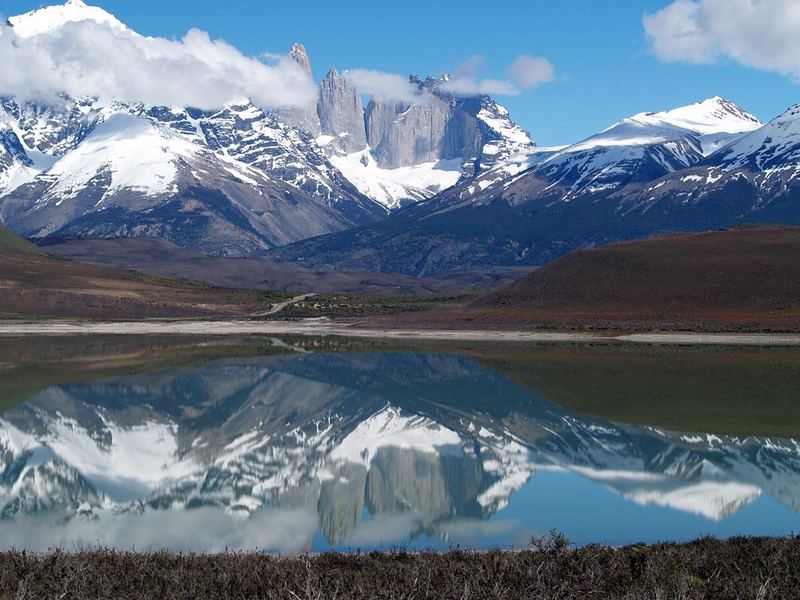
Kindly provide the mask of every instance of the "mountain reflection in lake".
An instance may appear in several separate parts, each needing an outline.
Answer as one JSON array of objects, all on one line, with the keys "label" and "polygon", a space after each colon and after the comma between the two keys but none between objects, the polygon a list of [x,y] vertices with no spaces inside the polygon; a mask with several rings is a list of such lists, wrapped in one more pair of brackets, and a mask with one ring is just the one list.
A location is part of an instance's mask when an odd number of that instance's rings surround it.
[{"label": "mountain reflection in lake", "polygon": [[569,412],[466,357],[435,354],[369,353],[365,354],[316,354],[229,360],[101,381],[49,388],[0,416],[0,546],[38,550],[91,545],[198,550],[259,549],[282,552],[403,546],[413,548],[524,546],[532,535],[556,528],[577,543],[620,543],[694,538],[701,535],[778,534],[800,530],[800,446],[795,440],[676,433],[645,426],[619,425]]}]

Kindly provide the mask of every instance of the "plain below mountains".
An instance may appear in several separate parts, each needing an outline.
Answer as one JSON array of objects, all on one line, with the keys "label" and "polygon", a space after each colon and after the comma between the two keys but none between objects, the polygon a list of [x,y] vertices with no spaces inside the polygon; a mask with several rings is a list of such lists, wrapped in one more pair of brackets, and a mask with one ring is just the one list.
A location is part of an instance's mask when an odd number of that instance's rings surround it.
[{"label": "plain below mountains", "polygon": [[158,238],[115,238],[111,239],[50,239],[41,246],[50,254],[68,260],[116,269],[131,270],[163,277],[194,280],[221,287],[298,293],[321,292],[376,295],[380,296],[455,293],[482,293],[509,283],[527,273],[528,269],[500,269],[471,272],[465,271],[434,277],[415,277],[399,274],[351,271],[341,272],[312,270],[291,262],[281,262],[262,256],[240,257],[220,257],[180,247],[167,240]]},{"label": "plain below mountains", "polygon": [[286,295],[244,290],[224,289],[197,282],[156,277],[132,271],[124,271],[57,259],[0,226],[0,319],[19,318],[93,318],[120,320],[143,318],[238,317],[267,310],[276,302],[284,299]]},{"label": "plain below mountains", "polygon": [[[63,244],[59,250],[72,249],[72,258],[81,260],[81,250],[98,255],[94,244],[106,249],[105,267],[56,258],[0,227],[0,318],[81,317],[115,319],[146,317],[190,317],[227,318],[261,314],[289,295],[212,286],[187,279],[171,279],[113,267],[124,266],[127,253],[136,256],[136,245],[145,244],[144,255],[154,256],[153,243],[158,243],[165,259],[140,268],[147,270],[178,270],[177,275],[198,273],[232,287],[231,276],[256,286],[260,275],[286,281],[295,275],[303,285],[327,285],[337,291],[294,306],[281,318],[312,317],[355,317],[366,327],[509,329],[527,330],[538,328],[660,329],[780,331],[800,329],[800,227],[772,226],[676,235],[614,244],[572,253],[480,297],[475,295],[489,281],[474,279],[472,295],[433,295],[467,282],[459,279],[419,279],[381,276],[369,280],[369,274],[317,274],[258,258],[244,259],[204,257],[155,240],[114,240]],[[345,293],[348,286],[356,287],[358,293]],[[346,312],[330,307],[350,306]],[[315,291],[310,286],[296,291]],[[363,290],[377,295],[363,296]],[[417,295],[396,296],[403,292]]]}]

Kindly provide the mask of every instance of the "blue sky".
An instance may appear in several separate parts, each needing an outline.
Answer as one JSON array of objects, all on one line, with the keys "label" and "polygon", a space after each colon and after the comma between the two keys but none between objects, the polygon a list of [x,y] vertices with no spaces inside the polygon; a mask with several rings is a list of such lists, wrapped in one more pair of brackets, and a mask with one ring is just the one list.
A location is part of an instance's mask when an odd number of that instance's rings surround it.
[{"label": "blue sky", "polygon": [[[466,0],[456,2],[411,0],[397,3],[357,0],[333,2],[306,0],[302,2],[235,0],[156,1],[150,0],[97,0],[88,3],[102,6],[142,34],[180,38],[193,26],[207,31],[214,38],[222,38],[247,54],[285,52],[295,40],[307,45],[317,79],[323,76],[329,67],[374,69],[402,74],[451,72],[472,56],[481,55],[485,61],[483,76],[502,78],[508,65],[523,53],[547,58],[556,68],[556,79],[519,95],[499,97],[519,123],[530,130],[539,145],[566,143],[588,136],[623,117],[645,110],[663,110],[717,95],[729,98],[765,121],[800,101],[800,87],[784,75],[744,67],[723,58],[713,64],[662,63],[650,50],[642,23],[643,14],[656,12],[669,4],[669,0],[648,0],[641,2],[589,0],[567,2],[495,0],[491,2]],[[49,4],[41,1],[0,0],[0,13],[9,16]]]}]

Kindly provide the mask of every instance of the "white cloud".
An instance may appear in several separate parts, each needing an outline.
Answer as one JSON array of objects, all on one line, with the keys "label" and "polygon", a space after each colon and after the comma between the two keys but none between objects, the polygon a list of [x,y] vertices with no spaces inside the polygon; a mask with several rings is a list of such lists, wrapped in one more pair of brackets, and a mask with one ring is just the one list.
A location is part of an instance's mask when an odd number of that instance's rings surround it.
[{"label": "white cloud", "polygon": [[354,69],[345,71],[344,76],[358,91],[379,101],[412,102],[419,100],[418,88],[406,78],[399,75],[375,70],[359,69]]},{"label": "white cloud", "polygon": [[[554,79],[555,73],[553,65],[545,59],[528,55],[519,56],[507,69],[508,79],[483,78],[478,75],[484,67],[484,60],[482,56],[477,55],[471,57],[458,66],[453,76],[437,86],[441,91],[463,97],[482,95],[517,95],[540,84]],[[418,102],[425,97],[420,95],[418,86],[401,75],[366,69],[353,69],[345,72],[344,77],[362,93],[381,101],[410,102]]]},{"label": "white cloud", "polygon": [[[0,21],[0,95],[11,95],[24,100],[50,100],[62,94],[74,97],[94,96],[101,99],[144,103],[149,105],[192,106],[204,109],[217,108],[231,101],[247,97],[267,108],[312,108],[317,98],[317,87],[303,68],[287,56],[266,55],[268,62],[246,56],[225,41],[213,40],[204,31],[192,29],[180,40],[141,36],[98,7],[89,7],[79,0],[71,0],[64,5],[53,6],[10,19],[13,25]],[[483,65],[482,57],[474,56],[461,65],[453,77],[441,85],[442,90],[460,96],[483,95],[515,95],[553,78],[554,69],[546,59],[521,55],[508,69],[508,77],[502,79],[478,77]],[[416,84],[399,75],[364,69],[346,71],[345,76],[360,92],[382,101],[418,102],[422,97]]]},{"label": "white cloud", "polygon": [[529,55],[520,55],[507,69],[508,79],[480,78],[478,74],[485,64],[481,56],[474,56],[458,67],[453,78],[441,85],[441,89],[460,96],[483,95],[517,95],[527,90],[554,79],[555,75],[555,70],[552,64],[546,59]]},{"label": "white cloud", "polygon": [[440,85],[440,89],[458,96],[493,95],[517,95],[521,92],[513,83],[504,80],[490,79],[468,78],[454,78],[447,81]]},{"label": "white cloud", "polygon": [[530,55],[521,55],[508,67],[508,73],[511,78],[517,85],[523,89],[530,89],[547,82],[552,81],[555,77],[555,70],[553,66],[547,59]]},{"label": "white cloud", "polygon": [[479,73],[485,66],[485,60],[483,56],[479,55],[474,55],[462,63],[458,66],[454,74],[454,79],[476,79]]},{"label": "white cloud", "polygon": [[782,73],[800,82],[800,0],[675,0],[660,11],[643,16],[644,28],[654,54],[661,60],[671,62],[709,63],[722,59],[729,59],[745,66]]},{"label": "white cloud", "polygon": [[285,56],[270,64],[246,56],[224,41],[211,40],[207,33],[193,28],[180,40],[141,36],[113,23],[84,20],[64,23],[53,28],[27,36],[18,35],[12,27],[0,22],[0,94],[13,95],[25,99],[48,99],[58,94],[67,94],[74,97],[96,96],[102,99],[136,101],[154,105],[191,106],[206,109],[217,108],[232,100],[247,97],[265,107],[306,107],[315,103],[317,91],[314,84],[301,67]]}]

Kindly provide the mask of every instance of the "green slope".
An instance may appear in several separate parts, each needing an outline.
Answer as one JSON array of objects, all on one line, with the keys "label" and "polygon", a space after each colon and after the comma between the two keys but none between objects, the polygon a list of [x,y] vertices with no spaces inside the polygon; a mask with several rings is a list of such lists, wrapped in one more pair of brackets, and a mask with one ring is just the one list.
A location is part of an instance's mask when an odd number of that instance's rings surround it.
[{"label": "green slope", "polygon": [[37,255],[40,256],[47,256],[47,253],[35,245],[18,236],[0,225],[0,252],[4,253]]}]

